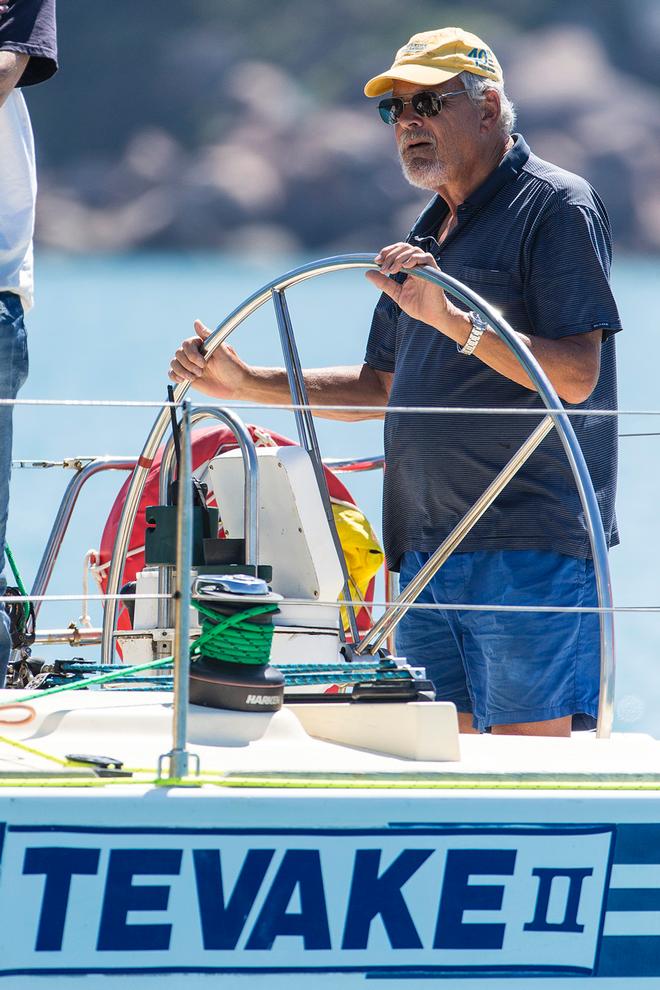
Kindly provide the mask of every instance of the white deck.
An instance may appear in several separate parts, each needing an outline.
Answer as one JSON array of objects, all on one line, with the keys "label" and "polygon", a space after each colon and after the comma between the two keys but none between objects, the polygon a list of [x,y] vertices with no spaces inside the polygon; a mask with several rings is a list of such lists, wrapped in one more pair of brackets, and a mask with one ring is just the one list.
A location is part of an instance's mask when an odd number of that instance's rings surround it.
[{"label": "white deck", "polygon": [[[459,759],[408,759],[400,753],[431,750],[424,740],[435,730],[440,737],[434,750],[451,754],[456,747],[450,706],[420,703],[411,705],[366,704],[346,705],[308,704],[287,706],[277,713],[247,714],[191,706],[189,712],[189,750],[199,756],[203,772],[216,774],[365,775],[408,775],[450,778],[477,777],[516,781],[619,780],[660,782],[660,742],[639,734],[616,734],[609,740],[596,740],[594,733],[576,733],[569,739],[556,739],[461,735]],[[72,752],[116,757],[130,769],[155,771],[158,757],[171,749],[172,710],[170,693],[83,691],[45,697],[32,703],[38,717],[28,725],[3,726],[0,747],[0,772],[53,770],[55,765],[36,754],[9,745],[9,739],[62,760]],[[0,691],[0,701],[19,702],[24,692]],[[341,723],[351,720],[363,731],[348,731]],[[359,740],[357,746],[343,744],[349,737]],[[417,732],[422,741],[409,738]]]}]

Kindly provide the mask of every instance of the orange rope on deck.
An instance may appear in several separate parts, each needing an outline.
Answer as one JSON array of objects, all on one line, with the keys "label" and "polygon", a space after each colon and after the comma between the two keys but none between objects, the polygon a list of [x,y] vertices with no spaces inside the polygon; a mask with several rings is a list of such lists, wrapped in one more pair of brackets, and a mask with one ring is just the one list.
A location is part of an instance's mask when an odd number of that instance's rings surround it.
[{"label": "orange rope on deck", "polygon": [[0,725],[20,725],[27,724],[36,718],[36,711],[32,706],[21,703],[11,703],[0,706],[0,710],[4,713],[14,710],[25,713],[24,718],[6,718],[0,717]]}]

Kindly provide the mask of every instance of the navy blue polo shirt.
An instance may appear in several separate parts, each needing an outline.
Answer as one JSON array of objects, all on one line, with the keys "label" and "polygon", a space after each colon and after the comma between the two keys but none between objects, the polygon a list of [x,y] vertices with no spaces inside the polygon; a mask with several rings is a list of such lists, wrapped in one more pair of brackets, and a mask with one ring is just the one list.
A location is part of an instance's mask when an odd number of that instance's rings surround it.
[{"label": "navy blue polo shirt", "polygon": [[0,51],[11,51],[26,54],[30,57],[17,86],[22,87],[37,84],[50,78],[57,69],[56,0],[16,0],[10,6],[8,12],[0,17]]},{"label": "navy blue polo shirt", "polygon": [[[435,239],[448,207],[436,196],[417,220],[408,238],[432,253],[441,269],[467,285],[497,308],[515,331],[555,339],[599,329],[603,331],[600,377],[591,397],[575,408],[616,409],[615,332],[622,328],[610,285],[611,229],[602,200],[585,180],[536,157],[519,134],[513,147],[481,186],[458,209],[457,224],[441,245]],[[539,422],[540,418],[515,415],[387,413],[385,418],[384,539],[389,568],[398,570],[401,555],[407,550],[434,551]],[[365,359],[372,368],[394,373],[389,406],[512,408],[542,408],[538,394],[511,381],[472,356],[460,355],[453,340],[402,312],[389,297],[382,295],[374,313]],[[552,431],[461,544],[460,550],[546,549],[580,557],[590,557],[589,541],[577,490],[559,436]],[[618,543],[614,509],[617,457],[617,418],[572,416],[571,420],[589,467],[609,546]]]}]

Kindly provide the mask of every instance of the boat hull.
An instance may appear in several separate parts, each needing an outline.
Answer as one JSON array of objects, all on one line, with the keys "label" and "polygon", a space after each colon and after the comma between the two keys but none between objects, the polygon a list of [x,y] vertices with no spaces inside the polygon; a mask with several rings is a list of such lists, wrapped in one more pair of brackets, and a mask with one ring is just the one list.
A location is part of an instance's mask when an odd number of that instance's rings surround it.
[{"label": "boat hull", "polygon": [[155,787],[117,783],[103,788],[62,788],[54,780],[52,788],[4,788],[0,800],[0,820],[3,837],[0,883],[3,923],[0,968],[4,986],[33,986],[38,975],[56,986],[79,976],[85,986],[108,986],[108,976],[130,975],[134,985],[205,985],[223,975],[223,987],[320,985],[409,987],[412,980],[433,981],[444,987],[570,986],[660,985],[660,794],[654,790],[603,791],[436,789],[399,785],[374,788],[250,786]]}]

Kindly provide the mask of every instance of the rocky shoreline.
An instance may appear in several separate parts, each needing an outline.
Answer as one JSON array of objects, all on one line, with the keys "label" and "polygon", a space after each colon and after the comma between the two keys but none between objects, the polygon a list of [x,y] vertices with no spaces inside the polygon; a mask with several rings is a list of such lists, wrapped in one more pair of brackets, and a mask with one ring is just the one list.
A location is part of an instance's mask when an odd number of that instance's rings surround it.
[{"label": "rocky shoreline", "polygon": [[[321,106],[291,73],[269,62],[245,62],[227,78],[223,90],[236,107],[235,124],[219,137],[189,147],[164,126],[138,127],[129,141],[112,156],[80,156],[72,161],[51,166],[46,159],[41,169],[37,237],[41,246],[74,252],[168,249],[219,250],[246,253],[368,251],[403,235],[427,199],[424,193],[410,188],[401,177],[390,133],[364,98]],[[519,127],[536,153],[588,178],[605,200],[619,249],[660,253],[660,102],[657,88],[619,70],[609,62],[604,47],[591,31],[562,26],[526,36],[523,47],[516,38],[501,38],[496,46],[507,69],[507,87],[518,109]]]}]

